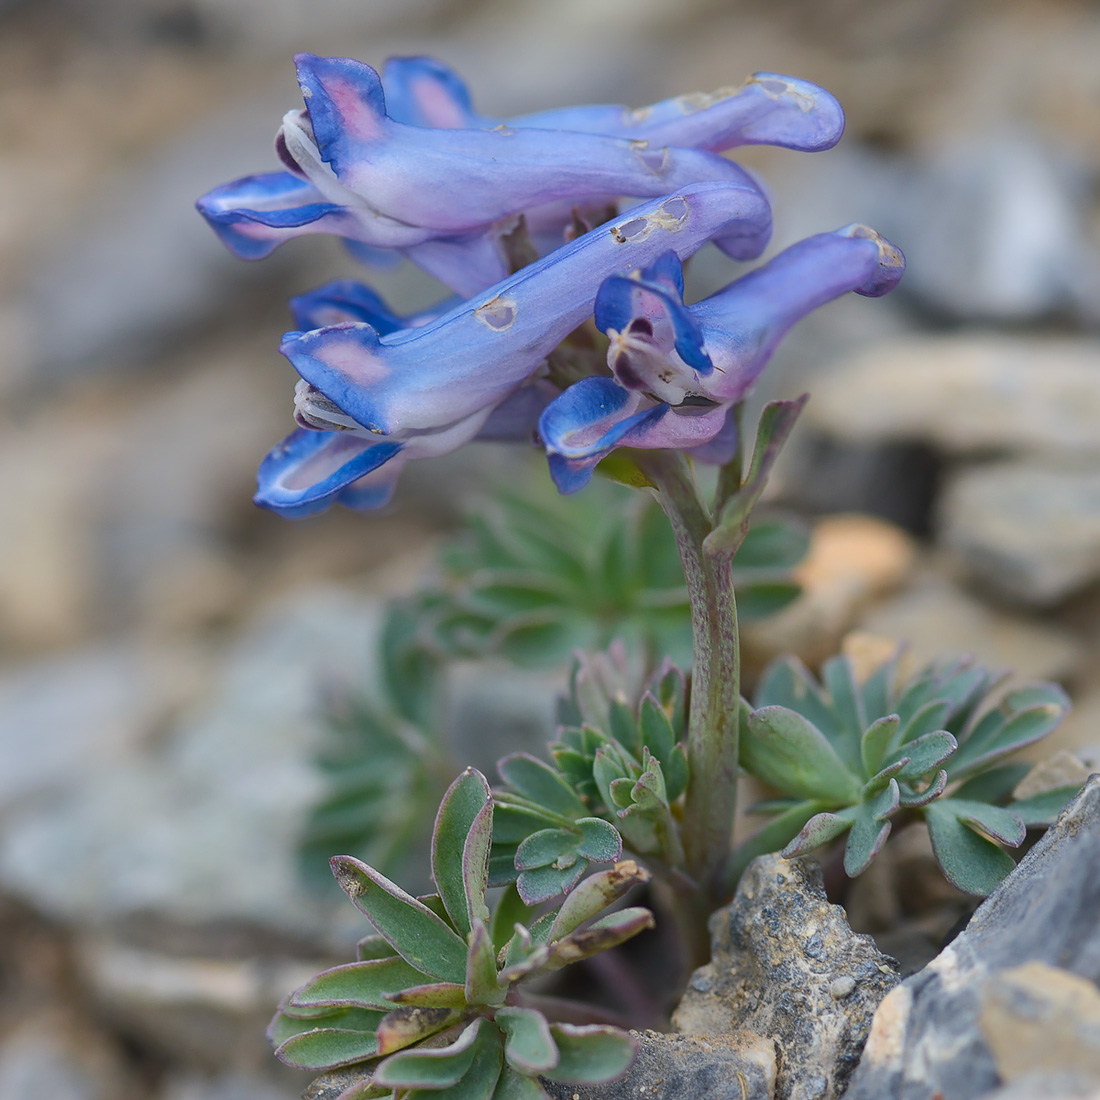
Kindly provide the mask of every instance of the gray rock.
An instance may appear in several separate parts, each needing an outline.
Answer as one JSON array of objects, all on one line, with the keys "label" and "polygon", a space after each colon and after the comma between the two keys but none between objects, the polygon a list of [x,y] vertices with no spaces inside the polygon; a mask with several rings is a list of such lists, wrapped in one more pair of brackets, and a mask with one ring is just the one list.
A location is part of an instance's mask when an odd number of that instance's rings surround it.
[{"label": "gray rock", "polygon": [[1002,599],[1034,608],[1051,607],[1100,576],[1100,465],[1065,466],[1024,460],[983,465],[961,471],[948,485],[939,507],[939,535],[968,578]]},{"label": "gray rock", "polygon": [[51,1100],[116,1100],[120,1097],[136,1096],[135,1082],[128,1079],[121,1055],[107,1035],[92,1029],[73,1014],[66,1012],[52,1012],[27,1020],[11,1030],[0,1044],[0,1100],[27,1100],[32,1097],[47,1097]]},{"label": "gray rock", "polygon": [[948,456],[981,456],[998,453],[1100,456],[1100,341],[1088,339],[1042,338],[972,333],[963,335],[912,336],[883,342],[860,351],[820,375],[804,417],[804,428],[814,428],[832,438],[859,446],[902,440],[924,441]]},{"label": "gray rock", "polygon": [[[284,996],[336,960],[293,961],[273,955],[270,944],[253,935],[245,948],[248,954],[231,958],[199,957],[168,953],[166,941],[153,950],[135,948],[119,938],[96,935],[76,937],[74,957],[79,978],[92,995],[98,1012],[118,1030],[173,1061],[213,1071],[268,1066],[278,1071],[264,1033],[275,1007]],[[225,1083],[225,1096],[237,1096],[230,1084]],[[211,1098],[222,1095],[212,1087]],[[161,929],[162,942],[170,939]]]},{"label": "gray rock", "polygon": [[781,1100],[830,1100],[840,1094],[859,1058],[876,1006],[899,979],[895,961],[881,954],[870,937],[851,932],[842,909],[826,900],[820,868],[813,861],[785,860],[775,855],[757,858],[744,874],[732,904],[711,917],[713,960],[696,971],[672,1022],[683,1033],[703,1037],[750,1032],[767,1037],[775,1044],[777,1064],[775,1096]]},{"label": "gray rock", "polygon": [[902,293],[919,296],[926,304],[954,318],[993,317],[1016,321],[1070,310],[1094,318],[1100,283],[1099,259],[1086,243],[1087,182],[1079,166],[1059,157],[1034,132],[1002,128],[978,137],[972,134],[943,141],[924,160],[909,164],[904,188],[888,224],[875,227],[903,244],[910,263]]},{"label": "gray rock", "polygon": [[95,773],[95,783],[76,773],[10,813],[0,840],[0,886],[64,923],[93,928],[148,912],[184,924],[237,921],[289,934],[344,943],[361,935],[361,921],[335,888],[321,900],[303,889],[294,858],[302,821],[321,785],[311,761],[324,732],[319,697],[326,683],[359,685],[370,673],[379,602],[345,588],[317,586],[268,609],[219,655],[219,675],[200,714],[193,710],[141,750]]},{"label": "gray rock", "polygon": [[156,1100],[286,1100],[294,1094],[286,1086],[252,1073],[233,1072],[207,1077],[192,1073],[171,1078]]},{"label": "gray rock", "polygon": [[[1094,775],[1056,823],[977,911],[966,929],[928,966],[892,991],[879,1006],[864,1053],[844,1100],[931,1100],[938,1096],[959,1100],[984,1097],[1014,1071],[1005,1060],[1005,1016],[1018,1033],[1006,1049],[1018,1048],[1021,1033],[1040,1048],[1051,1045],[1051,1035],[1036,1035],[1043,1027],[1040,1015],[1021,1020],[1026,1007],[1018,1001],[1005,1013],[1005,982],[1019,986],[1022,963],[1041,963],[1070,972],[1058,984],[1072,984],[1070,974],[1097,984],[1100,976],[1100,775]],[[1059,1006],[1043,1009],[1048,1021],[1074,1014],[1063,997]],[[1047,981],[1043,997],[1057,996],[1057,986]],[[988,1028],[998,1029],[991,1045]],[[1088,1039],[1096,1050],[1097,1036]]]},{"label": "gray rock", "polygon": [[1100,1086],[1096,1081],[1078,1073],[1058,1071],[1032,1073],[1018,1079],[1010,1084],[986,1094],[981,1100],[1100,1100]]},{"label": "gray rock", "polygon": [[[596,1086],[576,1086],[544,1081],[544,1086],[555,1100],[637,1100],[642,1096],[661,1100],[770,1100],[774,1094],[776,1068],[774,1047],[770,1041],[749,1033],[742,1033],[735,1038],[694,1038],[648,1031],[634,1034],[638,1042],[638,1055],[631,1069],[618,1080]],[[327,1100],[319,1095],[309,1100]]]},{"label": "gray rock", "polygon": [[232,258],[193,208],[195,199],[218,184],[250,172],[275,170],[270,148],[280,96],[272,90],[235,102],[185,133],[168,138],[163,146],[120,166],[100,192],[77,205],[63,240],[42,254],[31,274],[28,306],[33,320],[36,381],[59,381],[91,366],[116,369],[168,348],[171,341],[225,310],[235,288],[246,285],[271,287],[273,279],[286,276],[291,260],[278,254],[261,267]]}]

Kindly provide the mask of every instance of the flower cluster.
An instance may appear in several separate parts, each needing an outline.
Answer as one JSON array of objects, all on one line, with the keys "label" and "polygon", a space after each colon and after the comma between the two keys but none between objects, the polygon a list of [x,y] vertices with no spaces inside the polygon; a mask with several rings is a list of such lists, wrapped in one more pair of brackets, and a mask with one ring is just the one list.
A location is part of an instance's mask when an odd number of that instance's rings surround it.
[{"label": "flower cluster", "polygon": [[385,504],[406,461],[449,453],[472,439],[541,439],[559,488],[568,493],[587,482],[595,465],[615,447],[690,449],[702,461],[726,462],[736,442],[730,410],[750,389],[784,332],[807,312],[847,291],[879,296],[895,285],[905,263],[898,250],[863,225],[806,239],[704,301],[685,306],[681,263],[709,241],[738,261],[760,257],[772,233],[770,204],[751,176],[721,153],[744,144],[769,144],[809,151],[830,148],[843,132],[843,115],[834,97],[809,82],[757,72],[739,87],[667,100],[639,110],[607,105],[565,108],[504,120],[478,115],[460,78],[437,62],[422,58],[390,59],[381,74],[357,61],[304,54],[296,59],[305,108],[286,114],[275,144],[285,171],[243,178],[206,194],[197,205],[224,243],[242,258],[260,259],[290,237],[317,232],[336,234],[365,262],[396,252],[433,274],[456,295],[425,314],[397,316],[366,286],[335,282],[292,302],[296,327],[280,349],[301,375],[295,397],[296,430],[267,456],[260,469],[257,503],[288,516],[312,515],[335,502],[365,510]]}]

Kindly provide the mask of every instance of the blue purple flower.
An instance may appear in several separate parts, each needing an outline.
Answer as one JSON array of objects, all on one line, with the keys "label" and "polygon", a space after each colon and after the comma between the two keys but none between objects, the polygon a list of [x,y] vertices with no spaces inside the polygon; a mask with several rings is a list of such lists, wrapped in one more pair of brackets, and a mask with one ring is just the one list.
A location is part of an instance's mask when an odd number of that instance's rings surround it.
[{"label": "blue purple flower", "polygon": [[[281,349],[302,376],[295,393],[296,429],[262,463],[256,502],[288,516],[309,515],[337,502],[356,508],[375,508],[388,501],[400,470],[411,460],[445,454],[474,439],[541,439],[561,490],[580,488],[601,458],[617,446],[688,449],[705,461],[727,462],[737,444],[732,410],[752,386],[784,332],[802,315],[843,292],[884,293],[901,274],[901,253],[861,226],[808,239],[700,304],[684,305],[681,262],[710,241],[737,260],[757,258],[771,237],[771,209],[755,180],[720,152],[760,142],[804,150],[828,149],[843,131],[843,115],[834,97],[814,85],[776,74],[756,73],[740,87],[670,99],[636,111],[617,105],[576,106],[500,120],[479,114],[458,75],[427,57],[391,59],[380,74],[355,60],[300,54],[296,60],[305,108],[286,114],[275,145],[285,171],[246,177],[204,195],[197,206],[224,242],[243,258],[259,259],[293,236],[332,233],[366,261],[403,255],[438,277],[456,295],[419,314],[398,316],[367,286],[345,279],[293,299],[294,324]],[[594,316],[610,342],[606,369],[574,333]],[[623,210],[623,196],[646,201]]]},{"label": "blue purple flower", "polygon": [[[608,278],[602,285],[595,304],[596,325],[609,336],[608,364],[613,377],[590,377],[577,382],[549,405],[540,418],[539,430],[556,482],[564,493],[586,485],[596,464],[615,447],[691,449],[708,460],[712,453],[695,450],[716,441],[727,425],[729,409],[747,396],[785,333],[804,315],[848,291],[875,297],[890,291],[904,272],[904,258],[897,248],[865,226],[855,225],[801,241],[707,299],[688,307],[684,304],[681,263],[670,253],[641,273]],[[713,457],[725,460],[721,447]]]}]

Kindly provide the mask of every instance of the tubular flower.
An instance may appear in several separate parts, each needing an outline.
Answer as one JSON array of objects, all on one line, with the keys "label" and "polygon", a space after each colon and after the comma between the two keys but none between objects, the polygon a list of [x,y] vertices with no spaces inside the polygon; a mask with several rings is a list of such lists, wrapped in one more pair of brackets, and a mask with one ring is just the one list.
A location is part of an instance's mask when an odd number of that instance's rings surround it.
[{"label": "tubular flower", "polygon": [[[583,486],[596,463],[616,446],[689,449],[703,461],[728,462],[737,444],[733,408],[751,387],[783,333],[804,313],[848,290],[883,294],[901,274],[901,254],[868,229],[854,227],[804,241],[706,301],[684,306],[681,262],[710,241],[737,260],[759,257],[772,233],[770,205],[753,178],[721,153],[744,144],[771,144],[808,151],[830,148],[843,132],[843,114],[833,96],[814,85],[778,74],[756,73],[740,87],[669,99],[639,110],[613,105],[573,107],[502,119],[479,115],[461,78],[440,63],[422,57],[391,59],[380,74],[359,61],[302,54],[295,61],[306,108],[286,114],[275,144],[284,171],[246,177],[203,195],[197,207],[231,251],[246,259],[259,259],[293,236],[332,233],[368,263],[406,257],[437,276],[455,295],[427,312],[398,316],[368,287],[345,279],[292,300],[295,327],[280,348],[300,375],[294,401],[297,429],[267,455],[260,469],[256,503],[288,516],[307,516],[337,503],[364,510],[385,504],[405,463],[445,454],[474,439],[541,439],[563,492]],[[606,368],[593,320],[610,340]]]},{"label": "tubular flower", "polygon": [[608,278],[601,286],[595,305],[595,324],[609,336],[608,363],[612,377],[588,377],[574,384],[546,407],[538,427],[557,485],[565,493],[587,484],[595,464],[615,447],[691,449],[704,460],[724,461],[723,430],[727,431],[728,411],[750,391],[784,334],[807,313],[849,291],[874,298],[890,291],[904,271],[904,257],[895,247],[866,226],[854,225],[798,242],[755,271],[693,306],[683,304],[682,266],[674,254],[665,254],[644,272]]},{"label": "tubular flower", "polygon": [[[564,224],[571,206],[601,207],[623,195],[658,198],[691,183],[713,180],[757,188],[749,175],[729,160],[702,149],[673,147],[598,133],[500,126],[489,129],[430,129],[405,125],[387,114],[382,84],[373,68],[354,60],[301,54],[296,60],[306,109],[287,113],[275,147],[288,172],[248,177],[217,189],[199,200],[199,209],[229,247],[246,259],[262,258],[287,238],[310,232],[335,233],[372,248],[398,248],[460,293],[475,293],[508,274],[504,256],[497,244],[498,223],[531,209],[565,204]],[[770,226],[757,238],[715,236],[715,242],[736,259],[751,259],[766,247]]]},{"label": "tubular flower", "polygon": [[668,252],[685,259],[716,234],[758,236],[771,214],[759,191],[727,183],[702,183],[636,207],[623,216],[585,234],[481,294],[432,319],[398,319],[370,292],[353,284],[335,284],[295,301],[299,323],[309,324],[334,315],[345,319],[326,327],[288,333],[281,349],[302,376],[296,397],[296,418],[302,427],[268,455],[261,469],[257,503],[289,515],[308,515],[336,500],[351,507],[375,507],[388,500],[397,473],[407,460],[446,454],[484,432],[497,439],[527,432],[548,396],[545,385],[531,385],[534,375],[552,350],[592,313],[599,287],[608,276],[624,275]]}]

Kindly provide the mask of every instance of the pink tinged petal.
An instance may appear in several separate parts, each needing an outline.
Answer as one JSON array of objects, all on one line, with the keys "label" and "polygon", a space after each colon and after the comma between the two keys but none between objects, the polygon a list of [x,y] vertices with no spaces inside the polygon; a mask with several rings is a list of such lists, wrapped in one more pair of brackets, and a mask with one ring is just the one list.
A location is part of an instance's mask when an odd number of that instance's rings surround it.
[{"label": "pink tinged petal", "polygon": [[713,438],[702,444],[691,449],[691,457],[700,462],[715,465],[724,465],[731,461],[738,451],[740,441],[737,425],[737,417],[733,406],[728,404],[725,408],[725,422]]},{"label": "pink tinged petal", "polygon": [[642,205],[570,243],[425,326],[380,337],[368,324],[348,325],[289,335],[282,349],[301,375],[365,427],[381,435],[402,437],[410,431],[435,428],[495,405],[533,373],[549,352],[591,313],[598,288],[605,278],[650,264],[670,248],[682,260],[718,232],[756,234],[770,222],[770,211],[760,193],[729,184],[704,182]]},{"label": "pink tinged petal", "polygon": [[667,410],[667,405],[653,403],[640,394],[626,391],[606,377],[590,377],[572,385],[548,406],[539,420],[539,434],[547,452],[574,459],[606,454],[632,428],[643,421],[662,418]]},{"label": "pink tinged petal", "polygon": [[255,503],[290,518],[302,518],[326,510],[341,490],[392,459],[401,451],[401,444],[379,443],[341,432],[318,432],[298,429],[272,450],[260,466]]},{"label": "pink tinged petal", "polygon": [[286,172],[245,177],[212,190],[198,200],[196,207],[228,248],[243,259],[263,259],[283,242],[296,236],[312,233],[341,233],[349,230],[353,221],[343,208],[326,200],[310,183]]},{"label": "pink tinged petal", "polygon": [[[566,198],[575,204],[620,195],[654,198],[699,181],[725,181],[756,188],[748,174],[727,159],[695,149],[668,148],[602,135],[527,129],[430,129],[406,126],[387,118],[380,80],[371,67],[346,59],[298,55],[298,70],[316,145],[324,161],[331,166],[340,185],[357,193],[378,213],[405,224],[455,234],[482,229],[498,219],[538,205]],[[722,245],[736,249],[746,247],[744,234],[737,234],[729,245],[717,234]],[[319,177],[310,175],[317,187],[327,189]]]},{"label": "pink tinged petal", "polygon": [[459,76],[439,61],[426,57],[397,57],[386,60],[382,75],[388,112],[393,119],[404,124],[424,127],[457,128],[483,125],[483,120],[474,113],[468,89]]}]

